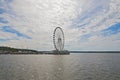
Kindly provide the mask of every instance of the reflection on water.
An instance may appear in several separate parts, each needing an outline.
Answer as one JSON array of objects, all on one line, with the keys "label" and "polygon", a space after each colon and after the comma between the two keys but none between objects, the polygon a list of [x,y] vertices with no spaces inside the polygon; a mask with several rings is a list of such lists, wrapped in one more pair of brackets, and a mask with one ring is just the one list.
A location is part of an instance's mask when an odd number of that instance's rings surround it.
[{"label": "reflection on water", "polygon": [[90,54],[84,53],[86,54],[79,54],[61,55],[0,55],[0,80],[120,80],[120,54],[99,54]]}]

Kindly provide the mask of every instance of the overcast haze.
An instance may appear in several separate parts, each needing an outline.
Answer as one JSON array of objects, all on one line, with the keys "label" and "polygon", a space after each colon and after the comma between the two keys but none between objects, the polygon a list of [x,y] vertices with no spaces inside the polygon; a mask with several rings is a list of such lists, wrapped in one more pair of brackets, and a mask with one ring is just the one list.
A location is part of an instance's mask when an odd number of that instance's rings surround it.
[{"label": "overcast haze", "polygon": [[52,50],[54,49],[52,36],[53,36],[53,32],[55,28],[59,26],[63,29],[65,36],[65,49],[70,50],[120,50],[120,0],[0,0],[0,46],[7,46],[19,48],[25,48],[39,50]]}]

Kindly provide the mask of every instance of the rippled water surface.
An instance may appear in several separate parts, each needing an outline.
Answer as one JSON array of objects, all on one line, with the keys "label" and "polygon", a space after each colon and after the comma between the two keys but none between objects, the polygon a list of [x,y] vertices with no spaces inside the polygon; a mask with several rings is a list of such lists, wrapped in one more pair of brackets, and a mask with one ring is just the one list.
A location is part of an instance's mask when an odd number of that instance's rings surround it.
[{"label": "rippled water surface", "polygon": [[113,54],[105,53],[97,54],[85,53],[81,53],[79,54],[61,55],[0,55],[0,80],[120,80],[120,54],[112,53]]}]

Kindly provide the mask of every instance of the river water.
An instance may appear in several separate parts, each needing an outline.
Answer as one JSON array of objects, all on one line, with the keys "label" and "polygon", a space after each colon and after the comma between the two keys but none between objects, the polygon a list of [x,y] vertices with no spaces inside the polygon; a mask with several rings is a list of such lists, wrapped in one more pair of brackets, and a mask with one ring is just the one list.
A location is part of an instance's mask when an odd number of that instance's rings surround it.
[{"label": "river water", "polygon": [[0,55],[0,80],[120,80],[120,54],[112,53],[85,53],[75,54],[73,53],[69,55]]}]

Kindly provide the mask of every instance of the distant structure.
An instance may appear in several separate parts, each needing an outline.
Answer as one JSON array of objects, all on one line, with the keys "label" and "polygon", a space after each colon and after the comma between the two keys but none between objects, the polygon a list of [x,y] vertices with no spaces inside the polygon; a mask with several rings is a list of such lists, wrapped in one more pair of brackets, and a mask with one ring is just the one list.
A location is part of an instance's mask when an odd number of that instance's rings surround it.
[{"label": "distant structure", "polygon": [[57,51],[63,51],[64,47],[64,34],[62,28],[58,27],[56,27],[53,34],[53,40],[54,46]]},{"label": "distant structure", "polygon": [[55,49],[53,52],[54,53],[59,54],[57,53],[64,54],[68,54],[70,53],[66,50],[64,50],[64,44],[65,42],[64,33],[61,27],[56,27],[53,34],[53,41]]}]

